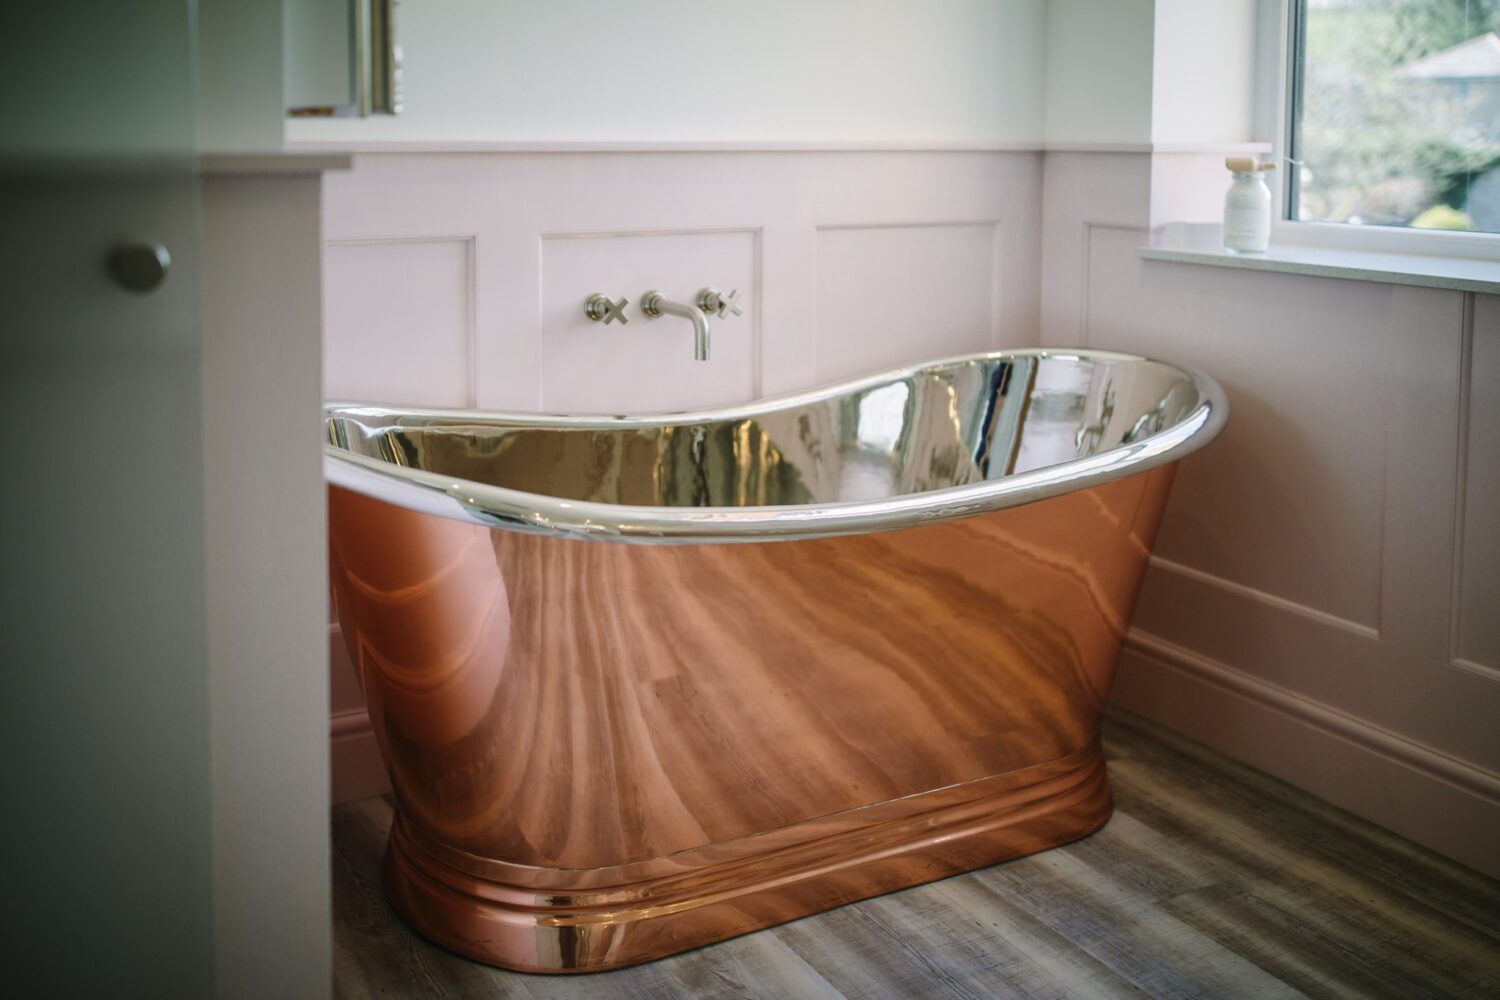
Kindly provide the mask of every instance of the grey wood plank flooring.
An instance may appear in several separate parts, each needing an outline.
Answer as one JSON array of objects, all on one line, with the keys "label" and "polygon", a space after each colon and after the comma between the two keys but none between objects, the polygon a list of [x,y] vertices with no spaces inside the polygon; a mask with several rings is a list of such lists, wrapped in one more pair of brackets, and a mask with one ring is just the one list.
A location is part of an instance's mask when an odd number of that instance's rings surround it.
[{"label": "grey wood plank flooring", "polygon": [[1133,716],[1118,712],[1105,723],[1106,750],[1118,808],[1109,825],[1087,839],[1052,851],[851,905],[648,965],[582,977],[527,976],[478,965],[428,944],[407,929],[385,903],[377,873],[392,806],[382,797],[333,809],[334,994],[340,998],[709,998],[838,1000],[1139,997],[1190,998],[1500,998],[1500,883]]}]

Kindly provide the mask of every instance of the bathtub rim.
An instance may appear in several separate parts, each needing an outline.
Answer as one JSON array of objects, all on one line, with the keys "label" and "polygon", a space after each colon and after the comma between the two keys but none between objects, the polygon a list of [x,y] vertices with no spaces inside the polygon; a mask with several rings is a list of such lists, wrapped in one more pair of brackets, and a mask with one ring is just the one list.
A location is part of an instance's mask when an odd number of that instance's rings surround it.
[{"label": "bathtub rim", "polygon": [[1088,349],[1018,348],[937,358],[735,406],[631,415],[573,415],[329,401],[323,406],[324,419],[343,410],[497,420],[519,425],[594,428],[742,419],[771,409],[811,403],[919,374],[933,368],[969,362],[1013,358],[1046,358],[1075,361],[1148,362],[1174,369],[1192,381],[1200,402],[1183,420],[1144,439],[1089,456],[993,480],[882,499],[794,505],[727,507],[661,507],[573,500],[490,485],[393,464],[324,444],[324,472],[327,483],[408,509],[499,529],[571,538],[641,544],[703,544],[807,539],[902,529],[1019,506],[1132,475],[1180,460],[1216,438],[1228,419],[1228,399],[1217,381],[1199,370],[1138,354]]}]

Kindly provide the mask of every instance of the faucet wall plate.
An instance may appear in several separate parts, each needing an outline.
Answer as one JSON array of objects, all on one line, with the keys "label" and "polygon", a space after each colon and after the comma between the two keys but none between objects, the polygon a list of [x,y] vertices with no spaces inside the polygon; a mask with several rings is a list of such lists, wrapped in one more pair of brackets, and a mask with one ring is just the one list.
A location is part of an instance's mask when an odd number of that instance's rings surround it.
[{"label": "faucet wall plate", "polygon": [[606,324],[617,321],[623,325],[628,323],[628,318],[623,314],[628,305],[628,299],[621,297],[617,301],[613,301],[606,295],[597,292],[590,295],[585,302],[584,310],[589,319],[596,322],[602,321]]},{"label": "faucet wall plate", "polygon": [[642,294],[640,302],[640,307],[643,314],[651,318],[658,318],[664,314],[659,304],[663,301],[664,292],[657,290],[650,290]]}]

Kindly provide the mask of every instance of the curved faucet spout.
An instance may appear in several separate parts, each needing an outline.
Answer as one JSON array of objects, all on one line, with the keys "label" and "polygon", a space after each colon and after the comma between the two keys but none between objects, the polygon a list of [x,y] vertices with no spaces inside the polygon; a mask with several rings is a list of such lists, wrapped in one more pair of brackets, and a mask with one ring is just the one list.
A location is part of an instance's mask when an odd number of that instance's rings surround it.
[{"label": "curved faucet spout", "polygon": [[681,303],[665,299],[662,292],[653,290],[643,294],[640,305],[642,311],[647,317],[655,318],[667,314],[688,318],[693,324],[694,329],[695,359],[699,361],[708,361],[710,354],[710,329],[708,317],[705,311],[692,304]]}]

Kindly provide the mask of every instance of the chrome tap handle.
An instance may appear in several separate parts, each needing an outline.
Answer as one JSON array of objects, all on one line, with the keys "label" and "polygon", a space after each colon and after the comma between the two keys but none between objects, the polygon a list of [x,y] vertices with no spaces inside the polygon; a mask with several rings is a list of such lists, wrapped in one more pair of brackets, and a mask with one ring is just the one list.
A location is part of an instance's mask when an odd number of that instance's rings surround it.
[{"label": "chrome tap handle", "polygon": [[728,315],[742,315],[743,309],[740,303],[738,290],[732,290],[726,294],[720,292],[716,289],[709,287],[701,290],[697,299],[697,305],[707,313],[712,313],[722,318]]},{"label": "chrome tap handle", "polygon": [[628,324],[628,319],[624,313],[629,301],[623,297],[614,302],[607,296],[602,293],[593,293],[585,301],[585,312],[589,319],[596,322],[602,321],[606,324],[617,321],[623,324]]}]

